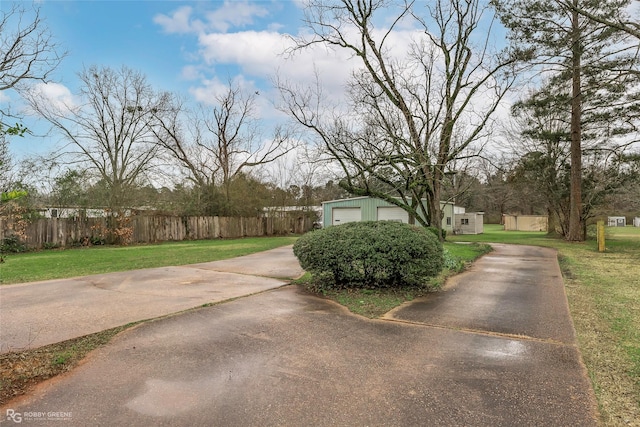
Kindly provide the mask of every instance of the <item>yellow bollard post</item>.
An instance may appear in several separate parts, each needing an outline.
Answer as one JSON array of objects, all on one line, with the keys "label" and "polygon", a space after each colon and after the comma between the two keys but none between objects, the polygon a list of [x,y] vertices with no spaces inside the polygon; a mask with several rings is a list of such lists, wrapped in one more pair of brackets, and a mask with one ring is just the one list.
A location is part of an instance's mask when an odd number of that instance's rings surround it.
[{"label": "yellow bollard post", "polygon": [[597,233],[598,251],[600,252],[604,252],[605,250],[605,234],[604,221],[598,221],[597,224]]}]

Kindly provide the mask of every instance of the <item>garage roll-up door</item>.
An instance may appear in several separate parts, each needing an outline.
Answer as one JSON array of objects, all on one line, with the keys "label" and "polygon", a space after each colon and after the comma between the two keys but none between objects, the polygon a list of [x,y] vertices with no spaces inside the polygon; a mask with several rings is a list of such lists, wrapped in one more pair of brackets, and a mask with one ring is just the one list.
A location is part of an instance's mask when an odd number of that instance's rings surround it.
[{"label": "garage roll-up door", "polygon": [[400,207],[377,207],[377,219],[381,221],[384,220],[396,221],[406,223],[408,223],[408,213]]},{"label": "garage roll-up door", "polygon": [[332,225],[338,225],[346,223],[351,222],[361,221],[361,211],[359,207],[355,208],[332,208]]}]

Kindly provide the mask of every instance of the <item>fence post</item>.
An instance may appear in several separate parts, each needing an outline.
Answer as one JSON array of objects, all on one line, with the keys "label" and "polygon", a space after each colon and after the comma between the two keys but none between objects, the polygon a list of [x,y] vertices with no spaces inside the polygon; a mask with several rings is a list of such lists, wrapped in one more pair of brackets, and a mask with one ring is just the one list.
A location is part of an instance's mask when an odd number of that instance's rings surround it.
[{"label": "fence post", "polygon": [[597,233],[598,251],[600,252],[604,252],[605,250],[605,235],[604,220],[603,222],[602,220],[597,222]]}]

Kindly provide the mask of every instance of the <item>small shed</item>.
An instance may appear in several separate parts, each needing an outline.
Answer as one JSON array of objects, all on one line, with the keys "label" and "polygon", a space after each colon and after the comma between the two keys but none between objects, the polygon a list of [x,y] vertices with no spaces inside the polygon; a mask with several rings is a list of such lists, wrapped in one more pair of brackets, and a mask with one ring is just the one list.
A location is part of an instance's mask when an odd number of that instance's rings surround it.
[{"label": "small shed", "polygon": [[633,226],[636,227],[640,227],[640,217],[635,217],[633,221]]},{"label": "small shed", "polygon": [[504,214],[503,219],[504,231],[548,231],[548,216],[544,215],[522,215]]},{"label": "small shed", "polygon": [[609,216],[608,219],[608,224],[606,224],[610,227],[625,227],[626,225],[626,217],[622,216]]},{"label": "small shed", "polygon": [[456,213],[455,217],[455,221],[454,234],[483,234],[483,224],[484,212],[465,212],[463,213]]},{"label": "small shed", "polygon": [[[323,227],[357,221],[364,221],[387,220],[408,223],[409,217],[407,212],[401,208],[383,200],[370,197],[365,196],[361,197],[328,201],[322,203],[323,217]],[[441,207],[445,213],[442,222],[442,228],[449,232],[453,232],[453,203],[441,202]]]}]

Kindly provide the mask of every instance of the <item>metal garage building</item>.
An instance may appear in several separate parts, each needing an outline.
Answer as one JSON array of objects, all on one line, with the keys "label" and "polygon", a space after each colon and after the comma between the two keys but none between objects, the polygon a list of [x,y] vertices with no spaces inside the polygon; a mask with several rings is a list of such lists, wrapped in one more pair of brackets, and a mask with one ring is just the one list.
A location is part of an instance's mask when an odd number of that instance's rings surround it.
[{"label": "metal garage building", "polygon": [[[380,199],[368,197],[355,197],[355,198],[327,201],[322,203],[323,217],[323,227],[357,221],[384,220],[390,220],[408,223],[408,213],[401,208]],[[442,228],[449,232],[453,232],[454,216],[453,203],[441,202],[441,207],[444,212],[444,216],[442,222]]]}]

